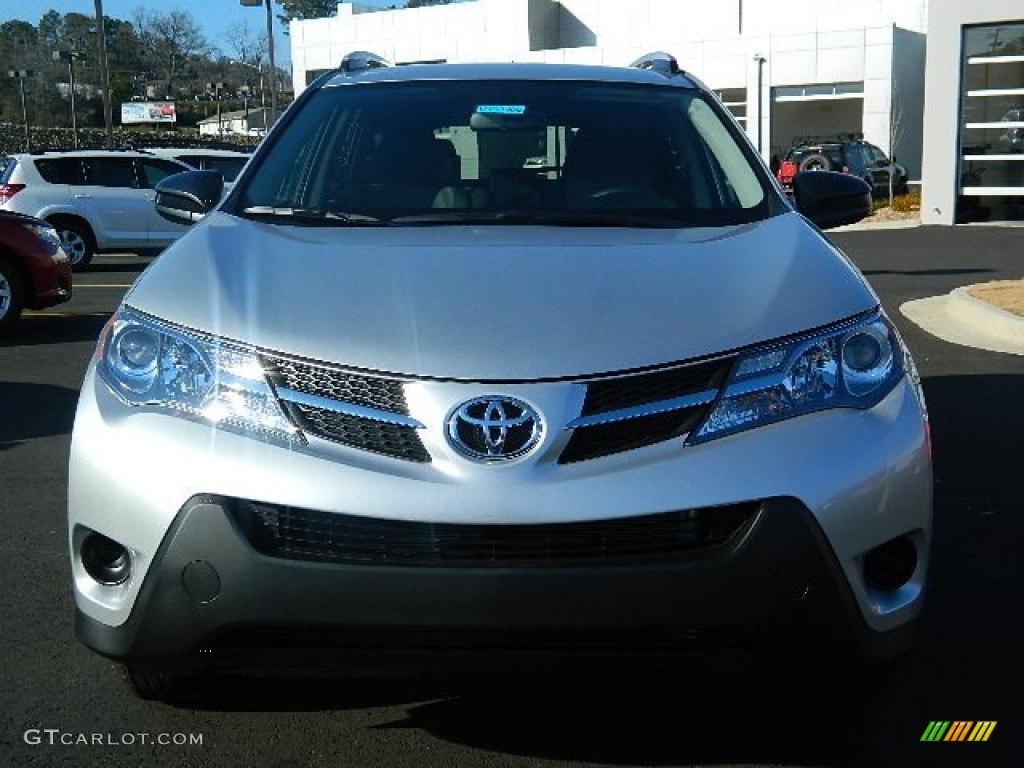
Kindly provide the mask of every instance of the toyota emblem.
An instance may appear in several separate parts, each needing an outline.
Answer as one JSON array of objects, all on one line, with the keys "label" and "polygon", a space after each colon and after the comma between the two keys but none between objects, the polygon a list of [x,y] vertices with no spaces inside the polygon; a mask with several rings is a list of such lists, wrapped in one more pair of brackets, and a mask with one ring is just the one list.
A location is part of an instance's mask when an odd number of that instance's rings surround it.
[{"label": "toyota emblem", "polygon": [[543,433],[543,424],[540,416],[533,408],[521,400],[504,396],[485,396],[464,402],[454,410],[448,420],[447,435],[450,442],[461,454],[476,460],[490,462],[506,461],[523,456],[539,444]]}]

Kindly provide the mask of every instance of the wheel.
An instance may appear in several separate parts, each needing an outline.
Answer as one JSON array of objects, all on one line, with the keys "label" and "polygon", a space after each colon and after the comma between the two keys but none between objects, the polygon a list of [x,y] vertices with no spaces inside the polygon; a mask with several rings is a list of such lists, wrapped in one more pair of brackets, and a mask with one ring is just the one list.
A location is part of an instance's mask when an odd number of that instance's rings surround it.
[{"label": "wheel", "polygon": [[78,222],[57,219],[51,222],[54,226],[60,239],[62,248],[69,258],[73,271],[80,271],[86,269],[90,263],[95,253],[95,246],[92,234],[84,224]]},{"label": "wheel", "polygon": [[832,162],[828,157],[822,154],[812,154],[802,159],[798,167],[798,171],[832,170]]},{"label": "wheel", "polygon": [[24,286],[21,276],[12,262],[7,258],[0,255],[0,334],[5,333],[17,323],[20,317],[24,304],[25,297]]},{"label": "wheel", "polygon": [[126,664],[125,671],[127,678],[137,696],[146,700],[156,700],[171,704],[191,704],[200,702],[206,697],[207,689],[201,676],[173,672],[163,668],[144,665]]}]

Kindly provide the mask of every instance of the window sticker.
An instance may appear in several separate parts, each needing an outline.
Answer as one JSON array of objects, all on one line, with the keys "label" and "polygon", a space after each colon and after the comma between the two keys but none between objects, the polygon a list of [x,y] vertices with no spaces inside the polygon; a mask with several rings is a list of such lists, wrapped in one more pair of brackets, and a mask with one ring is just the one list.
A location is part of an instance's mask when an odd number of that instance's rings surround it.
[{"label": "window sticker", "polygon": [[478,105],[474,111],[479,114],[522,115],[526,113],[526,105]]}]

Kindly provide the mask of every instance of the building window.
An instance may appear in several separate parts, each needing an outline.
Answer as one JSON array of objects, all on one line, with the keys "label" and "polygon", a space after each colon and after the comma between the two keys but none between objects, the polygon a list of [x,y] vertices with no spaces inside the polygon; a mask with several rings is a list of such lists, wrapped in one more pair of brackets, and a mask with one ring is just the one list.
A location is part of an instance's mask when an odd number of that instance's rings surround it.
[{"label": "building window", "polygon": [[982,221],[993,219],[1024,219],[1024,21],[963,28],[962,83],[960,121],[960,169],[958,185],[957,222]]}]

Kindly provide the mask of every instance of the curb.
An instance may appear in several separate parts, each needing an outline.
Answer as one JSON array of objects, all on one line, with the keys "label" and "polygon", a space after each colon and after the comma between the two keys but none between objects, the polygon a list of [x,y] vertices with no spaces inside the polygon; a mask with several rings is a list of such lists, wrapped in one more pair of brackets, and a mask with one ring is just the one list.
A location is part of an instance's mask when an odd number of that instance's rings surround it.
[{"label": "curb", "polygon": [[1002,309],[972,296],[968,292],[970,285],[953,290],[948,296],[947,307],[951,313],[965,322],[981,326],[989,333],[1006,337],[1012,341],[1024,343],[1024,318]]},{"label": "curb", "polygon": [[856,223],[833,228],[830,232],[881,230],[910,229],[922,226],[920,219],[898,219],[882,221],[872,221],[868,218]]},{"label": "curb", "polygon": [[926,332],[948,342],[972,348],[1015,355],[1024,356],[1024,319],[981,300],[969,295],[967,291],[970,286],[964,286],[944,295],[908,301],[899,307],[901,314]]}]

